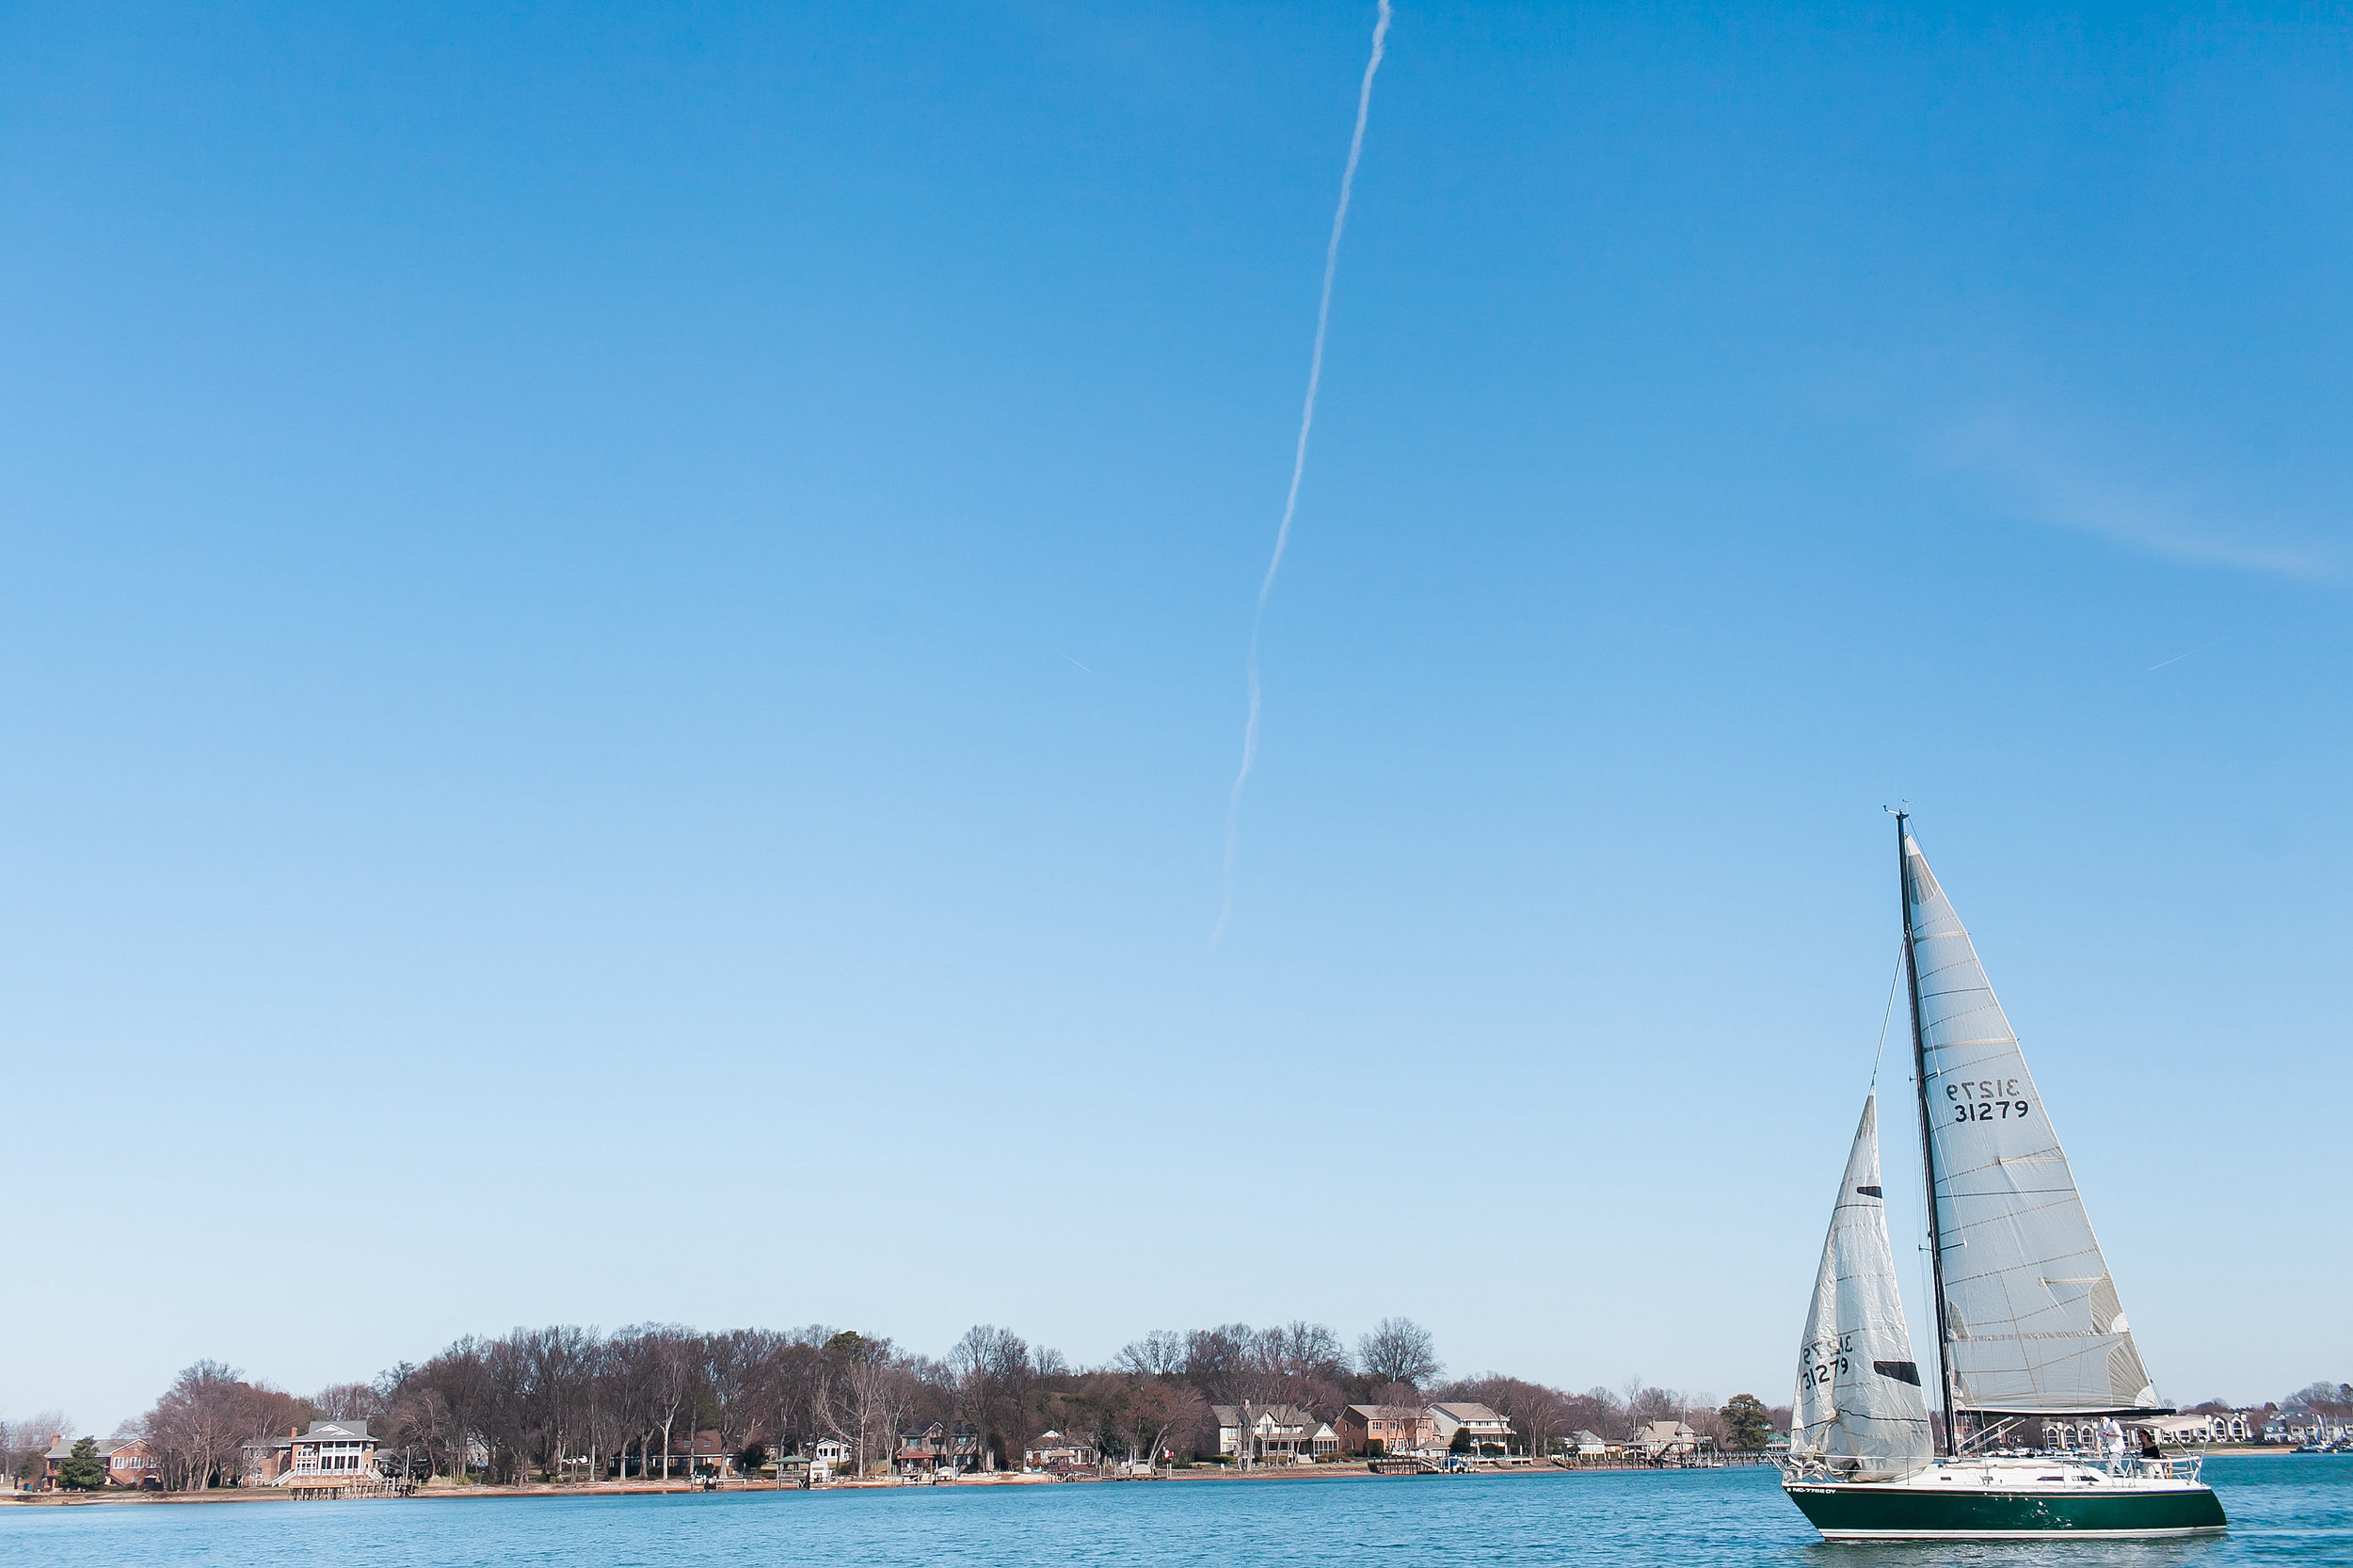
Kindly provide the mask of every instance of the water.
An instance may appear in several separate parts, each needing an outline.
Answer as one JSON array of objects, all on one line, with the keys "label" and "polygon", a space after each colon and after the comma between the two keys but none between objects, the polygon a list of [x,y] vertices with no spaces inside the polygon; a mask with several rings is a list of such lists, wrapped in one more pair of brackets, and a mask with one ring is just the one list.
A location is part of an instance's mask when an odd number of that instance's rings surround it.
[{"label": "water", "polygon": [[656,1496],[0,1509],[0,1565],[14,1568],[722,1568],[844,1564],[864,1568],[1172,1568],[1341,1564],[1580,1564],[1601,1568],[1721,1563],[1899,1568],[1984,1563],[1989,1568],[2216,1568],[2250,1563],[2353,1563],[2353,1457],[2215,1459],[2206,1469],[2233,1522],[2227,1536],[2162,1542],[1832,1546],[1819,1541],[1780,1495],[1771,1470],[1321,1480],[1224,1481]]}]

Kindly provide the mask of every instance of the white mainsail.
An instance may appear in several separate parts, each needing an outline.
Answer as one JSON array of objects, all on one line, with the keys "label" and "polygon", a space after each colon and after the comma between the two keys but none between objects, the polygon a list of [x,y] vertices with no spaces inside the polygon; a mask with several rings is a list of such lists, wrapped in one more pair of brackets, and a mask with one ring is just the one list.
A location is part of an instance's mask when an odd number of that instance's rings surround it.
[{"label": "white mainsail", "polygon": [[1929,1464],[1931,1438],[1919,1371],[1910,1344],[1888,1238],[1879,1163],[1875,1094],[1866,1098],[1827,1235],[1801,1351],[1792,1417],[1791,1449],[1794,1460],[1818,1459],[1829,1467],[1863,1479],[1906,1475]]},{"label": "white mainsail", "polygon": [[2064,1154],[1971,940],[1908,832],[1903,840],[1924,1065],[1922,1090],[1927,1106],[1953,1402],[1960,1409],[2023,1414],[2073,1414],[2153,1408],[2157,1403]]}]

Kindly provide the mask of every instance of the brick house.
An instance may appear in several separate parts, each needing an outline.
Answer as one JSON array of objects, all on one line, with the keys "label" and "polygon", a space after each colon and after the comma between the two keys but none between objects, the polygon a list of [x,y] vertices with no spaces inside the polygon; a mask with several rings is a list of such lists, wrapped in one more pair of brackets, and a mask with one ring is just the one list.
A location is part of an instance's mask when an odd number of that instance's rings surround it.
[{"label": "brick house", "polygon": [[379,1478],[375,1466],[377,1441],[370,1435],[365,1418],[341,1421],[313,1421],[307,1431],[290,1428],[283,1437],[250,1439],[242,1446],[242,1484],[249,1486],[311,1487],[376,1481]]},{"label": "brick house", "polygon": [[[95,1456],[105,1465],[107,1485],[133,1488],[160,1484],[160,1469],[146,1439],[136,1437],[95,1440]],[[53,1435],[53,1445],[44,1454],[39,1490],[58,1490],[63,1463],[71,1457],[75,1442],[59,1433]]]},{"label": "brick house", "polygon": [[1342,1452],[1359,1455],[1372,1453],[1401,1454],[1426,1451],[1439,1448],[1435,1426],[1425,1409],[1409,1405],[1347,1405],[1333,1425]]}]

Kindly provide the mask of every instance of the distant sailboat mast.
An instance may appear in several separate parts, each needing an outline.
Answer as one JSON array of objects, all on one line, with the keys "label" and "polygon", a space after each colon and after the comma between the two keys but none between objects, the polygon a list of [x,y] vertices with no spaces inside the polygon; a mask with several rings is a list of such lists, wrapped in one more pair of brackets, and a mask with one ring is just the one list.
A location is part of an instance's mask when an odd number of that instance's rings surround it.
[{"label": "distant sailboat mast", "polygon": [[1935,1312],[1940,1399],[1944,1415],[1940,1451],[1949,1457],[1957,1452],[1955,1400],[1947,1350],[1948,1323],[1943,1272],[1943,1249],[1936,1198],[1937,1189],[1921,1006],[1919,972],[1912,915],[1915,902],[1908,850],[1908,813],[1897,811],[1896,815],[1903,931],[1903,948],[1914,1058],[1914,1085],[1917,1103]]}]

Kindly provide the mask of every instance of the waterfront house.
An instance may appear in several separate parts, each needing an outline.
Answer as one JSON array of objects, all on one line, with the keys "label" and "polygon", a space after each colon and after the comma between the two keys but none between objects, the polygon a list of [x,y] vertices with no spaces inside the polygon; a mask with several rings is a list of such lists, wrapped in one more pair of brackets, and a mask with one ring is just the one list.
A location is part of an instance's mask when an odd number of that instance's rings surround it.
[{"label": "waterfront house", "polygon": [[1457,1432],[1467,1432],[1471,1452],[1482,1452],[1491,1448],[1498,1452],[1513,1451],[1517,1438],[1506,1418],[1481,1403],[1446,1403],[1427,1407],[1438,1447],[1453,1448]]},{"label": "waterfront house", "polygon": [[288,1465],[272,1484],[299,1486],[375,1480],[376,1439],[368,1434],[368,1423],[364,1418],[341,1421],[312,1421],[307,1432],[291,1432],[287,1441]]},{"label": "waterfront house", "polygon": [[1656,1462],[1688,1458],[1698,1454],[1701,1444],[1698,1434],[1689,1426],[1681,1421],[1659,1420],[1647,1423],[1626,1447],[1644,1458]]},{"label": "waterfront house", "polygon": [[1049,1430],[1038,1437],[1024,1452],[1023,1468],[1031,1470],[1066,1471],[1096,1466],[1099,1457],[1096,1445],[1082,1438]]},{"label": "waterfront house", "polygon": [[1618,1453],[1616,1446],[1590,1429],[1578,1429],[1563,1444],[1564,1451],[1582,1463],[1602,1463],[1613,1457]]},{"label": "waterfront house", "polygon": [[734,1472],[733,1455],[724,1448],[720,1432],[715,1429],[698,1429],[688,1437],[683,1454],[673,1450],[672,1461],[673,1474],[681,1473],[688,1476],[731,1476]]},{"label": "waterfront house", "polygon": [[[107,1485],[133,1488],[160,1484],[160,1469],[146,1440],[136,1436],[93,1440],[94,1454],[105,1466]],[[38,1487],[41,1490],[56,1490],[60,1487],[62,1467],[78,1440],[69,1440],[63,1433],[55,1433],[52,1446],[44,1453]]]},{"label": "waterfront house", "polygon": [[1439,1447],[1434,1425],[1427,1410],[1415,1406],[1352,1404],[1343,1409],[1334,1426],[1339,1451],[1353,1454],[1410,1454],[1427,1451]]},{"label": "waterfront house", "polygon": [[2244,1412],[2200,1412],[2155,1417],[2134,1423],[2136,1427],[2151,1431],[2160,1443],[2185,1447],[2195,1447],[2221,1443],[2242,1443],[2249,1441],[2249,1424]]},{"label": "waterfront house", "polygon": [[1294,1405],[1212,1405],[1212,1415],[1218,1428],[1218,1451],[1250,1464],[1297,1464],[1337,1451],[1340,1440],[1332,1427]]},{"label": "waterfront house", "polygon": [[826,1437],[813,1444],[810,1455],[810,1468],[812,1479],[821,1480],[855,1465],[852,1445],[839,1437]]},{"label": "waterfront house", "polygon": [[959,1474],[982,1469],[982,1447],[980,1433],[972,1424],[960,1420],[951,1423],[935,1420],[911,1428],[898,1434],[895,1463],[903,1474]]}]

